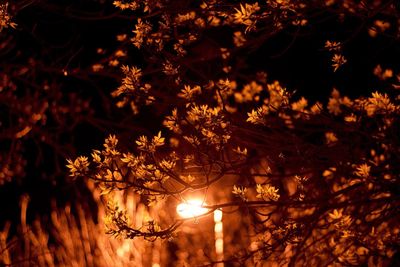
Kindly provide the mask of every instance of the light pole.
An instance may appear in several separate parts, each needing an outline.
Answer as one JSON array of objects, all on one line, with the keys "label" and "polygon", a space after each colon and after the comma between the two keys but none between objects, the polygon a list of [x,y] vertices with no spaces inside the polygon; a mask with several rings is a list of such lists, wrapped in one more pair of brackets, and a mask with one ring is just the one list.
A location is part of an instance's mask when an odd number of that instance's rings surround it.
[{"label": "light pole", "polygon": [[[218,209],[214,211],[214,220],[215,226],[214,224],[215,240],[215,250],[217,257],[217,261],[223,261],[223,250],[224,246],[223,241],[223,230],[222,215],[222,211]],[[218,267],[222,267],[225,265],[221,262],[216,265]]]},{"label": "light pole", "polygon": [[[179,216],[186,219],[191,218],[195,218],[211,211],[209,209],[202,207],[206,205],[204,201],[200,199],[189,199],[184,202],[179,204],[176,209]],[[222,214],[222,210],[216,209],[218,210],[214,210],[214,218],[215,248],[215,252],[217,257],[217,261],[223,261],[223,251],[224,246],[223,241],[223,231]],[[225,265],[221,262],[216,265],[218,267],[222,267]]]}]

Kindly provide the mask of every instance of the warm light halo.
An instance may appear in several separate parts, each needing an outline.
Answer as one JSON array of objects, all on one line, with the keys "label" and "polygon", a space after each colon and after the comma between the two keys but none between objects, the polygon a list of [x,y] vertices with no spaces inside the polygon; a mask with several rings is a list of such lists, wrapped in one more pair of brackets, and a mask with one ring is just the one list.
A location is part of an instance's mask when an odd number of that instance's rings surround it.
[{"label": "warm light halo", "polygon": [[189,199],[184,202],[179,204],[176,209],[177,212],[179,216],[185,219],[190,218],[194,218],[205,214],[211,210],[208,209],[201,206],[207,205],[206,204],[203,200],[199,199]]}]

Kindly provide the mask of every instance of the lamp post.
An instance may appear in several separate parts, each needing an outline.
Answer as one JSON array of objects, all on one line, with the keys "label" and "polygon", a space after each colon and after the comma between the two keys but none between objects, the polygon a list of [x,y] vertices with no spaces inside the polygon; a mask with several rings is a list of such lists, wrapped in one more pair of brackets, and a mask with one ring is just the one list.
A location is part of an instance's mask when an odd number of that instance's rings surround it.
[{"label": "lamp post", "polygon": [[[224,246],[223,241],[223,230],[222,215],[222,211],[218,209],[214,211],[214,223],[215,223],[214,227],[215,237],[215,250],[217,257],[217,261],[223,261],[223,250]],[[222,267],[225,265],[221,262],[216,265],[218,267]]]},{"label": "lamp post", "polygon": [[[209,212],[209,209],[203,207],[205,204],[203,200],[199,199],[189,199],[184,202],[179,204],[176,209],[179,216],[186,219],[191,218],[195,218],[199,216],[203,215]],[[218,209],[214,211],[214,226],[215,240],[214,238],[215,244],[215,250],[217,261],[223,261],[223,246],[224,248],[223,239],[223,231],[222,214],[221,210]],[[221,262],[216,265],[218,267],[222,267],[225,265]]]}]

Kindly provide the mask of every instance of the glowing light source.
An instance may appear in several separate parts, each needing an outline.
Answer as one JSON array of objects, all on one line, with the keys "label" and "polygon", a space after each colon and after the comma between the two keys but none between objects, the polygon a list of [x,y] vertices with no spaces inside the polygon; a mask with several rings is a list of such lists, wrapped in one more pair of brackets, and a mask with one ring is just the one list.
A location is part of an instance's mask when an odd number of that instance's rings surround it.
[{"label": "glowing light source", "polygon": [[219,256],[222,255],[223,251],[223,239],[218,239],[215,241],[215,245],[216,253],[217,254],[219,258],[218,260],[223,260],[223,257]]},{"label": "glowing light source", "polygon": [[177,208],[177,212],[181,218],[192,218],[200,216],[206,214],[210,210],[206,208],[201,207],[207,204],[202,200],[200,199],[190,199],[185,202],[178,205]]},{"label": "glowing light source", "polygon": [[[223,231],[223,227],[222,222],[219,222],[215,223],[215,225],[214,230],[216,234],[218,233],[222,233]],[[220,238],[219,235],[218,238]]]},{"label": "glowing light source", "polygon": [[214,222],[220,222],[222,219],[222,211],[220,210],[215,210],[214,213]]},{"label": "glowing light source", "polygon": [[[223,214],[221,210],[218,209],[214,211],[214,218],[215,226],[214,224],[215,240],[215,251],[217,256],[217,260],[219,261],[223,261],[224,257],[224,248],[223,231],[223,227],[222,218]],[[222,262],[218,262],[220,263],[217,263],[216,267],[223,267],[224,263]]]},{"label": "glowing light source", "polygon": [[[213,214],[214,219],[215,247],[216,258],[218,262],[215,267],[224,267],[224,262],[223,264],[224,256],[224,251],[223,228],[223,224],[222,219],[223,215],[222,210],[216,209]],[[203,207],[207,205],[203,200],[199,199],[190,199],[185,202],[178,205],[176,210],[180,217],[185,218],[194,218],[205,214],[210,212],[210,210]]]}]

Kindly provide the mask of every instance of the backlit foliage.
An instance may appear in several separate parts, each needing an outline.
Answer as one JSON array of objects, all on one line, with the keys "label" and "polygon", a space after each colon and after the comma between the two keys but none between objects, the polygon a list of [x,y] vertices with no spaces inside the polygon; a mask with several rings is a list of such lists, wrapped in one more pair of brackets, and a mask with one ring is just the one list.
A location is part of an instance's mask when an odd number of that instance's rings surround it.
[{"label": "backlit foliage", "polygon": [[[370,95],[356,98],[347,97],[334,88],[329,99],[315,102],[297,95],[277,81],[269,79],[265,72],[249,74],[240,62],[241,51],[259,46],[263,41],[289,27],[295,27],[300,32],[306,30],[317,11],[337,13],[343,19],[350,17],[365,20],[370,12],[395,17],[395,6],[382,1],[373,1],[372,6],[360,1],[217,1],[184,2],[150,1],[115,1],[114,5],[122,10],[130,10],[136,19],[127,45],[141,50],[145,56],[145,67],[123,65],[123,84],[112,94],[123,99],[118,106],[130,103],[134,113],[139,115],[142,107],[150,105],[156,114],[164,118],[157,134],[132,137],[129,145],[118,145],[118,136],[111,135],[106,139],[102,150],[94,150],[90,164],[84,157],[69,161],[70,176],[94,179],[105,196],[116,190],[134,191],[155,215],[138,228],[130,223],[130,219],[120,207],[109,204],[108,233],[126,238],[143,237],[148,240],[166,239],[179,242],[179,229],[189,223],[175,215],[174,208],[192,195],[197,195],[204,199],[204,206],[212,211],[222,208],[226,224],[224,235],[228,237],[223,261],[252,266],[257,263],[298,266],[381,265],[389,261],[398,252],[400,233],[398,206],[399,184],[399,93],[395,83],[385,91],[378,89]],[[327,40],[320,47],[330,53],[332,70],[337,73],[352,58],[345,56],[346,42]],[[206,42],[210,29],[230,34],[231,40],[228,45],[204,44],[200,55],[196,50],[196,45]],[[377,34],[391,30],[398,35],[398,29],[376,20],[369,28]],[[212,264],[217,256],[212,252],[206,259],[188,258],[177,262]],[[377,67],[374,72],[382,80],[392,78],[399,70],[383,70]],[[167,216],[160,210],[171,210]]]},{"label": "backlit foliage", "polygon": [[[155,202],[171,209],[179,200],[184,201],[187,192],[202,192],[205,198],[213,200],[212,192],[224,191],[224,199],[207,206],[212,210],[222,207],[224,212],[236,207],[247,207],[248,212],[240,212],[235,216],[251,216],[255,225],[246,229],[255,236],[251,241],[252,246],[238,254],[227,255],[227,261],[251,262],[255,261],[300,262],[319,265],[329,260],[338,264],[357,264],[361,262],[376,262],[392,257],[395,252],[400,232],[396,208],[399,203],[397,196],[398,176],[395,166],[398,152],[396,128],[399,122],[399,107],[396,101],[374,92],[371,97],[354,100],[347,110],[329,114],[323,109],[316,113],[306,109],[296,111],[290,103],[273,108],[274,113],[249,113],[249,119],[242,118],[243,122],[238,122],[226,113],[233,120],[221,119],[213,129],[212,122],[220,110],[187,105],[187,115],[181,118],[175,109],[172,116],[168,115],[166,126],[172,130],[171,135],[180,142],[167,150],[161,133],[151,138],[142,136],[136,141],[137,152],[125,152],[118,150],[116,136],[110,136],[106,141],[104,150],[93,152],[93,162],[82,175],[96,180],[105,195],[112,190],[135,190],[151,209]],[[111,233],[129,238],[142,237],[149,238],[172,238],[176,229],[184,222],[175,215],[156,221],[152,219],[140,228],[132,227],[123,212],[113,207],[110,214]],[[82,170],[87,165],[78,158],[70,167],[71,175],[76,176],[78,167]],[[322,134],[319,141],[308,140],[301,135],[314,132]],[[329,142],[324,144],[325,134],[319,130],[324,124],[330,128]],[[232,183],[233,190],[217,188],[219,183]],[[233,144],[247,145],[245,154],[242,150],[233,148]],[[357,114],[355,121],[346,121],[348,114]],[[231,129],[229,135],[225,132],[227,128]],[[315,148],[315,141],[321,143]],[[297,151],[290,150],[297,147]]]},{"label": "backlit foliage", "polygon": [[[69,183],[87,182],[99,216],[92,216],[85,205],[53,206],[50,214],[29,224],[26,219],[28,198],[21,199],[21,224],[11,230],[8,222],[0,233],[0,264],[102,266],[163,266],[216,266],[222,260],[228,266],[382,266],[395,264],[400,252],[399,175],[400,133],[400,73],[398,67],[375,61],[368,74],[376,77],[377,82],[357,95],[345,80],[363,64],[351,54],[362,47],[352,47],[354,38],[363,40],[366,46],[382,37],[398,45],[400,33],[398,1],[347,1],[289,0],[241,1],[212,0],[196,1],[144,0],[92,1],[103,10],[85,13],[70,7],[60,11],[51,1],[20,1],[0,4],[0,56],[2,69],[0,75],[0,185],[23,181],[31,176],[48,177],[55,185],[64,170],[59,163],[64,161]],[[41,22],[18,21],[18,12],[25,12],[32,4],[39,12],[52,10],[53,15],[42,19],[51,21],[59,15],[70,22],[79,21],[93,32],[94,22],[114,22],[115,38],[108,43],[94,41],[89,49],[74,36],[63,44],[54,43],[54,53],[50,53],[39,35]],[[291,86],[292,73],[273,74],[275,59],[287,54],[299,38],[310,35],[318,45],[319,68],[326,68],[332,76],[318,88],[321,77],[313,72],[308,94]],[[208,212],[196,218],[180,218],[176,211],[177,204],[186,203],[193,197],[200,199]],[[94,141],[96,137],[82,125],[99,131],[105,143],[80,156],[75,153],[79,142]],[[223,211],[223,231],[218,232],[212,218],[213,211]],[[325,21],[333,21],[338,32],[325,29]],[[313,62],[310,57],[300,63],[301,68],[308,69]],[[324,99],[316,99],[322,89],[332,92]],[[214,243],[213,226],[224,246]],[[81,52],[95,54],[75,63]],[[266,50],[273,50],[279,48],[276,55],[268,56]],[[324,23],[324,35],[315,30]],[[43,226],[51,221],[50,230]],[[26,38],[28,44],[19,48]]]},{"label": "backlit foliage", "polygon": [[8,9],[8,3],[4,3],[6,4],[0,4],[0,32],[5,28],[11,27],[12,28],[16,28],[17,25],[14,21],[13,23],[12,16],[9,14]]}]

